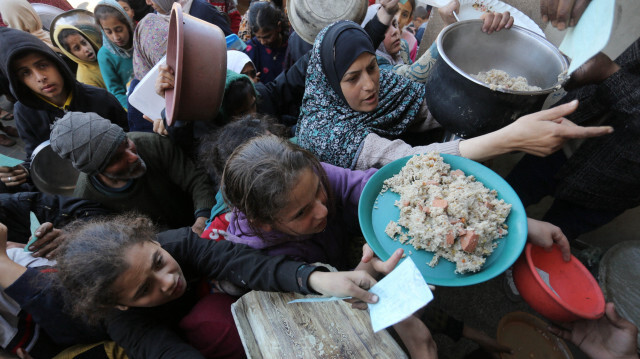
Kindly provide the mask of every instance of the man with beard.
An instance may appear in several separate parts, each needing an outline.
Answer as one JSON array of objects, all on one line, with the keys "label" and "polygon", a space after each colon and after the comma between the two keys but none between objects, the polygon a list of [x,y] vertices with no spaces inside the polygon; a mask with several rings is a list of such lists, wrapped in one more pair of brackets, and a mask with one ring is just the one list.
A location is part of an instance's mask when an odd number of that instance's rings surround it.
[{"label": "man with beard", "polygon": [[145,133],[135,132],[127,133],[120,127],[94,113],[68,112],[63,118],[56,121],[52,129],[50,139],[52,149],[63,158],[70,160],[75,168],[81,172],[76,185],[74,196],[99,202],[106,207],[115,211],[127,211],[134,210],[150,217],[160,226],[168,228],[177,228],[191,225],[194,232],[201,234],[210,215],[210,209],[215,203],[215,193],[207,175],[166,138],[153,133]]}]

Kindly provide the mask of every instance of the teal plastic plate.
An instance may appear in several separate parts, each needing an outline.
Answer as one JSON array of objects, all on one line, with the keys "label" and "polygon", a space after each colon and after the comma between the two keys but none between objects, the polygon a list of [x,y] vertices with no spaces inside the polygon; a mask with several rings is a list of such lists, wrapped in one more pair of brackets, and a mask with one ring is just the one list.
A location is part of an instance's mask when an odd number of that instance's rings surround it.
[{"label": "teal plastic plate", "polygon": [[452,155],[442,154],[444,161],[451,165],[451,170],[460,169],[467,175],[474,175],[477,181],[482,182],[487,188],[496,190],[499,198],[512,205],[511,211],[506,221],[509,232],[507,236],[498,240],[498,246],[488,258],[480,271],[473,273],[455,274],[455,264],[441,257],[437,266],[431,267],[427,264],[433,257],[433,253],[422,250],[418,250],[408,244],[402,244],[386,235],[385,229],[390,220],[398,221],[400,209],[393,204],[401,197],[390,190],[380,194],[384,181],[399,172],[411,156],[399,159],[386,165],[373,175],[365,186],[360,199],[358,212],[360,225],[367,242],[379,258],[387,260],[397,248],[403,248],[406,255],[411,257],[423,275],[427,283],[442,286],[465,286],[484,282],[501,274],[515,262],[522,252],[526,243],[527,231],[527,219],[523,205],[516,193],[504,179],[490,169],[472,160]]}]

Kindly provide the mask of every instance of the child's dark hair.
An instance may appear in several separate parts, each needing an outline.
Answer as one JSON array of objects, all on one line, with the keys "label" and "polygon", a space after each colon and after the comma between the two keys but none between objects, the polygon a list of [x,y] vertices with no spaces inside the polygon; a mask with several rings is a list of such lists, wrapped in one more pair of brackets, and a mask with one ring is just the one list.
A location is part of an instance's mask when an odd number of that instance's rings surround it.
[{"label": "child's dark hair", "polygon": [[71,50],[67,41],[67,38],[72,35],[76,35],[76,34],[82,37],[90,44],[92,43],[83,35],[78,31],[74,29],[64,28],[66,29],[61,30],[59,34],[58,35],[58,41],[63,47],[67,52],[71,52]]},{"label": "child's dark hair", "polygon": [[429,10],[422,6],[418,6],[418,7],[414,9],[413,16],[413,18],[414,20],[419,18],[423,19],[427,19],[429,14]]},{"label": "child's dark hair", "polygon": [[221,128],[216,132],[209,134],[202,138],[200,146],[199,159],[200,165],[204,168],[215,183],[220,182],[226,161],[230,157],[234,150],[245,142],[253,138],[270,133],[280,137],[285,137],[287,133],[287,128],[283,125],[277,123],[274,118],[267,115],[251,114],[242,116],[239,120],[230,123]]},{"label": "child's dark hair", "polygon": [[85,318],[92,324],[96,323],[107,315],[118,303],[118,293],[114,290],[113,285],[120,275],[130,267],[125,258],[125,250],[134,245],[155,240],[157,231],[150,219],[132,213],[86,221],[76,221],[64,228],[68,238],[60,248],[60,253],[57,257],[58,278],[65,294],[65,302],[74,316]]},{"label": "child's dark hair", "polygon": [[244,75],[231,83],[225,91],[222,103],[222,108],[224,109],[227,118],[231,119],[236,116],[241,116],[246,113],[239,113],[239,111],[247,107],[248,103],[252,96],[256,101],[258,96],[257,96],[255,88],[251,79],[245,76]]},{"label": "child's dark hair", "polygon": [[249,140],[234,151],[228,160],[223,170],[221,189],[224,200],[234,210],[245,214],[251,229],[256,235],[260,236],[261,232],[258,227],[263,224],[271,224],[279,222],[278,213],[288,205],[289,195],[298,181],[300,175],[305,169],[310,169],[319,176],[321,184],[327,195],[327,207],[331,217],[333,200],[330,186],[326,173],[317,158],[310,152],[294,144],[286,139],[271,135],[265,135]]},{"label": "child's dark hair", "polygon": [[249,20],[251,31],[254,35],[262,29],[264,31],[268,31],[276,29],[280,23],[280,35],[281,33],[283,43],[285,43],[289,36],[289,29],[288,20],[283,10],[277,7],[271,2],[255,2],[250,5],[250,16]]}]

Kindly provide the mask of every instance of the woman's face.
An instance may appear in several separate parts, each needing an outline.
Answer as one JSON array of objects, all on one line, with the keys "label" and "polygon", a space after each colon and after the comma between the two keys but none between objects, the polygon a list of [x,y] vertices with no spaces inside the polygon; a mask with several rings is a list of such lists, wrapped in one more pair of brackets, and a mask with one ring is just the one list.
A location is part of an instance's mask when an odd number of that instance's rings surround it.
[{"label": "woman's face", "polygon": [[254,65],[252,62],[247,62],[241,71],[241,74],[248,76],[254,83],[258,83],[259,81],[259,74],[258,74]]},{"label": "woman's face", "polygon": [[132,8],[131,8],[127,2],[123,1],[118,1],[118,3],[124,10],[133,21],[134,17],[135,14]]},{"label": "woman's face", "polygon": [[120,21],[117,17],[113,16],[108,17],[100,20],[100,24],[105,34],[109,39],[111,41],[119,47],[126,48],[129,44],[131,36],[128,25]]},{"label": "woman's face", "polygon": [[296,184],[291,192],[287,206],[280,211],[277,215],[278,221],[272,225],[263,226],[262,229],[268,231],[274,229],[293,236],[298,236],[318,233],[324,230],[327,224],[328,213],[327,204],[327,195],[318,175],[308,167],[300,172]]},{"label": "woman's face", "polygon": [[166,15],[167,13],[157,4],[154,1],[150,0],[145,0],[146,4],[150,6],[159,14]]},{"label": "woman's face", "polygon": [[399,52],[401,48],[401,32],[398,27],[398,14],[393,19],[386,32],[385,37],[383,41],[384,46],[386,50],[391,56],[395,56]]},{"label": "woman's face", "polygon": [[280,34],[281,32],[281,25],[279,21],[277,27],[267,30],[262,28],[257,31],[254,35],[259,42],[264,46],[275,48],[280,46],[282,43]]},{"label": "woman's face", "polygon": [[342,92],[348,104],[353,110],[361,112],[369,112],[374,110],[378,104],[378,99],[380,74],[375,55],[365,52],[360,55],[351,65],[342,77],[340,84]]},{"label": "woman's face", "polygon": [[65,40],[72,54],[81,60],[86,61],[92,62],[97,61],[95,51],[92,46],[82,35],[76,33],[71,35],[67,36]]},{"label": "woman's face", "polygon": [[400,8],[399,15],[398,26],[400,30],[404,29],[411,21],[413,9],[413,8],[408,0],[407,2],[403,4],[404,3],[399,2],[398,4]]},{"label": "woman's face", "polygon": [[129,265],[128,269],[118,277],[112,286],[118,296],[118,308],[124,310],[130,307],[153,307],[162,305],[179,298],[186,292],[186,280],[179,265],[172,256],[155,241],[144,241],[126,249],[124,255],[126,261]]}]

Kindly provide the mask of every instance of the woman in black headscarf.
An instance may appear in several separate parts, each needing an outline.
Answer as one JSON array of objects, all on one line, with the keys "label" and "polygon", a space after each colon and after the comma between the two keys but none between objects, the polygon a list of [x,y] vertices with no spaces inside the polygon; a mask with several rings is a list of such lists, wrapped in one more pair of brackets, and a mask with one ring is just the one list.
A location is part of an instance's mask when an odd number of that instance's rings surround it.
[{"label": "woman in black headscarf", "polygon": [[512,124],[492,133],[466,140],[412,147],[397,138],[412,132],[421,132],[438,125],[429,114],[424,100],[425,88],[423,84],[414,82],[388,71],[379,69],[376,61],[375,50],[367,33],[358,25],[349,21],[340,21],[325,27],[316,38],[307,70],[304,96],[297,130],[298,144],[316,154],[322,161],[347,168],[360,169],[382,166],[398,158],[413,154],[434,151],[462,156],[476,160],[484,160],[501,154],[519,150],[538,155],[547,155],[557,150],[569,138],[598,136],[607,133],[611,128],[582,128],[561,117],[574,111],[578,103],[571,103],[548,110],[524,116]]}]

